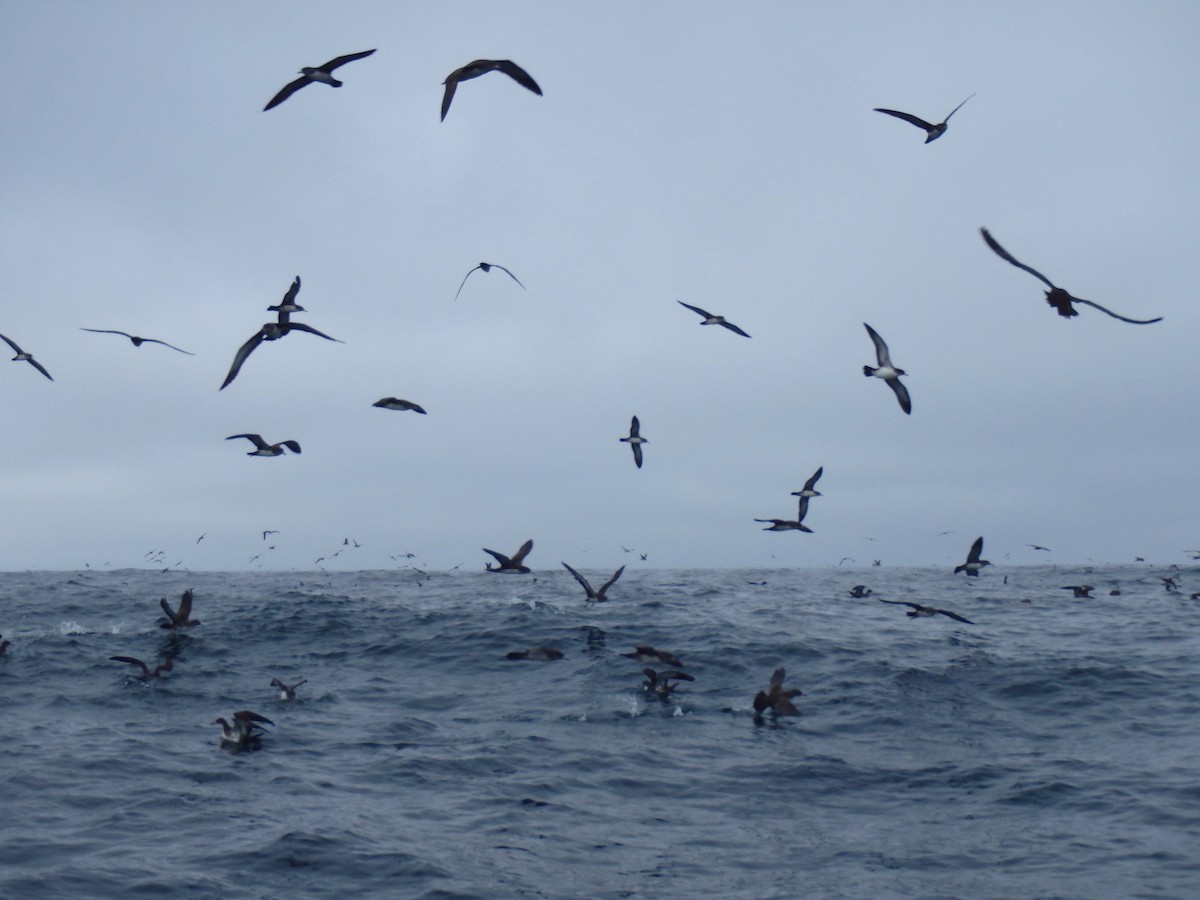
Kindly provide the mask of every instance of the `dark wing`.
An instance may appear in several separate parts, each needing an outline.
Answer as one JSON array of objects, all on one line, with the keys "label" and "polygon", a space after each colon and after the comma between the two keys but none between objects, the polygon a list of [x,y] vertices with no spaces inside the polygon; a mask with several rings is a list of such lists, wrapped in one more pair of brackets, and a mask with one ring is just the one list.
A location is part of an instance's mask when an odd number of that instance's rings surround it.
[{"label": "dark wing", "polygon": [[911,400],[906,387],[898,378],[885,379],[895,394],[904,413],[911,414]]},{"label": "dark wing", "polygon": [[121,335],[131,339],[132,340],[134,336],[119,330],[96,329],[92,328],[81,328],[80,330],[96,333],[109,333]]},{"label": "dark wing", "polygon": [[241,438],[245,438],[251,441],[260,449],[265,448],[269,446],[259,434],[243,433],[227,437],[226,440]]},{"label": "dark wing", "polygon": [[167,616],[171,624],[177,624],[182,615],[182,611],[178,614],[172,610],[168,602],[165,597],[160,599],[160,605]]},{"label": "dark wing", "polygon": [[968,100],[972,98],[975,94],[974,93],[971,95],[955,107],[944,119],[942,124],[946,124],[949,120]]},{"label": "dark wing", "polygon": [[983,539],[980,535],[971,546],[967,560],[967,562],[979,562],[981,556],[983,545]]},{"label": "dark wing", "polygon": [[785,678],[785,669],[782,666],[773,672],[769,684],[769,693],[774,694],[782,690],[783,682]]},{"label": "dark wing", "polygon": [[290,97],[293,93],[312,82],[307,76],[303,76],[284,86],[269,102],[264,108],[263,111],[269,110],[280,104]]},{"label": "dark wing", "polygon": [[881,599],[878,602],[895,605],[905,605],[914,609],[921,609],[921,604],[908,601],[891,600]]},{"label": "dark wing", "polygon": [[702,309],[683,302],[684,301],[676,301],[681,305],[707,319],[713,317],[710,313]]},{"label": "dark wing", "polygon": [[538,95],[542,95],[542,91],[538,85],[530,75],[518,65],[509,60],[496,60],[495,65],[496,69],[506,74],[523,86]]},{"label": "dark wing", "polygon": [[659,674],[658,677],[663,680],[670,679],[693,682],[695,681],[694,677],[687,673],[680,671],[669,671]]},{"label": "dark wing", "polygon": [[280,305],[295,305],[294,302],[301,287],[301,280],[300,276],[296,276],[293,282],[281,301]]},{"label": "dark wing", "polygon": [[460,70],[455,70],[455,72],[451,73],[444,82],[445,86],[445,90],[441,107],[441,120],[444,121],[449,109],[458,84]]},{"label": "dark wing", "polygon": [[1138,320],[1125,317],[1118,314],[1094,302],[1071,296],[1072,301],[1076,303],[1081,303],[1097,309],[1116,319],[1133,324],[1150,324],[1158,322],[1162,320],[1162,316],[1147,320]]},{"label": "dark wing", "polygon": [[31,357],[27,361],[35,368],[51,381],[53,381],[52,377],[44,367],[35,359]]},{"label": "dark wing", "polygon": [[529,539],[522,545],[512,559],[512,563],[515,565],[520,566],[525,558],[533,548],[533,540]]},{"label": "dark wing", "polygon": [[799,523],[803,521],[807,513],[810,498],[806,496],[799,497],[798,508],[798,513],[796,521]]},{"label": "dark wing", "polygon": [[503,271],[507,274],[520,286],[524,289],[526,288],[515,275],[509,270],[505,267],[494,263],[489,265],[493,266],[491,267],[497,268]]},{"label": "dark wing", "polygon": [[12,348],[15,353],[19,354],[23,352],[19,346],[10,339],[0,333],[0,339],[2,339]]},{"label": "dark wing", "polygon": [[980,230],[983,237],[988,246],[1000,257],[1011,264],[1035,276],[1053,290],[1056,286],[1052,282],[1039,272],[1015,259],[995,241],[986,228],[981,228]]},{"label": "dark wing", "polygon": [[823,467],[822,465],[804,485],[803,490],[813,490],[816,483],[819,480],[823,473]]},{"label": "dark wing", "polygon": [[618,569],[608,581],[601,586],[599,593],[602,594],[618,580],[623,572],[625,567],[623,566]]},{"label": "dark wing", "polygon": [[640,443],[631,443],[631,446],[636,467],[641,468],[643,464],[643,455]]},{"label": "dark wing", "polygon": [[293,440],[286,440],[281,442],[281,444],[289,449],[296,454],[301,454],[301,448],[297,441]]},{"label": "dark wing", "polygon": [[482,548],[483,551],[491,555],[499,562],[501,566],[508,566],[512,565],[512,561],[505,555],[493,550],[486,548]]},{"label": "dark wing", "polygon": [[265,334],[265,329],[261,329],[238,349],[230,369],[220,389],[222,390],[235,379],[245,361],[252,352],[261,344]]},{"label": "dark wing", "polygon": [[640,437],[640,425],[638,417],[636,415],[632,417],[629,438]]},{"label": "dark wing", "polygon": [[886,114],[901,119],[910,123],[927,131],[932,131],[936,126],[914,115],[899,111],[881,108],[875,108],[874,111]]},{"label": "dark wing", "polygon": [[111,656],[111,660],[140,666],[147,675],[151,674],[147,665],[141,660],[136,658],[124,656]]},{"label": "dark wing", "polygon": [[303,323],[288,322],[288,330],[298,330],[311,333],[327,340],[338,342],[344,342],[331,337],[310,326]]},{"label": "dark wing", "polygon": [[966,624],[976,624],[971,621],[951,611],[941,609],[937,609],[935,612]]},{"label": "dark wing", "polygon": [[335,58],[320,66],[320,70],[330,73],[337,68],[349,62],[364,58],[373,54],[377,48],[371,50],[340,56]]},{"label": "dark wing", "polygon": [[193,356],[196,355],[159,339],[143,338],[142,342],[158,343],[180,352]]},{"label": "dark wing", "polygon": [[245,710],[234,712],[233,716],[234,720],[248,730],[255,727],[261,727],[261,723],[272,725],[276,724],[267,718],[251,711]]},{"label": "dark wing", "polygon": [[876,351],[877,364],[882,367],[892,367],[887,345],[875,330],[868,323],[863,323],[874,344]]},{"label": "dark wing", "polygon": [[[473,272],[480,269],[482,265],[478,265],[468,271],[468,272],[460,284],[458,291],[456,292],[455,299],[457,299],[460,294],[462,289],[465,285],[466,281]],[[443,113],[443,119],[444,117],[444,111]]]},{"label": "dark wing", "polygon": [[569,565],[564,562],[561,564],[572,574],[575,579],[584,589],[589,599],[595,597],[596,593],[593,589],[588,581],[577,571]]},{"label": "dark wing", "polygon": [[193,590],[187,589],[182,594],[178,613],[178,617],[185,620],[189,619],[192,610],[193,598]]},{"label": "dark wing", "polygon": [[742,336],[749,338],[751,336],[739,327],[727,321],[719,323],[724,327]]}]

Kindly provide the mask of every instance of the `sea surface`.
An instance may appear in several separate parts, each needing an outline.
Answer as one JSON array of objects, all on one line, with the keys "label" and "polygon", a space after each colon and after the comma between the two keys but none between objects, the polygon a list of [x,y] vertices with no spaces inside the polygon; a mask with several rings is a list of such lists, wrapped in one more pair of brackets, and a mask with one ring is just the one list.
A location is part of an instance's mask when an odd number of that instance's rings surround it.
[{"label": "sea surface", "polygon": [[[941,569],[636,570],[631,566],[603,604],[589,604],[567,571],[542,570],[526,576],[477,572],[197,573],[130,570],[0,574],[0,632],[14,644],[0,660],[0,702],[6,733],[0,748],[0,898],[159,897],[671,898],[724,897],[1194,898],[1200,894],[1200,604],[1200,569],[1000,567],[973,579]],[[694,677],[665,702],[642,694],[642,663],[620,656],[640,643],[671,651]],[[223,748],[214,719],[244,708],[276,723],[252,752]],[[756,724],[751,700],[781,666],[803,715]],[[160,596],[175,604],[185,588],[194,588],[196,627],[178,634],[158,628]],[[940,616],[913,619],[880,598],[928,602],[973,620],[971,626]],[[148,683],[112,654],[175,662],[168,676]],[[506,652],[551,644],[566,654],[560,661],[509,661]],[[306,680],[295,701],[281,701],[269,682]],[[1061,585],[1094,584],[1095,599],[1076,599]],[[848,589],[861,582],[875,595],[852,600]],[[1177,576],[1181,592],[1166,591],[1160,575]],[[598,586],[612,571],[582,570]]]}]

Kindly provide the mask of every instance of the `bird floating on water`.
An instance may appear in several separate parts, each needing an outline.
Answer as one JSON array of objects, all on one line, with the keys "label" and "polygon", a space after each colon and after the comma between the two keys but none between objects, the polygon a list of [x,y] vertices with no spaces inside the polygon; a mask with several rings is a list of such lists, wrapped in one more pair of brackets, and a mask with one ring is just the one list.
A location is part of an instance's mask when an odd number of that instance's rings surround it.
[{"label": "bird floating on water", "polygon": [[640,436],[640,425],[638,417],[636,415],[632,417],[629,436],[620,439],[621,442],[625,442],[630,444],[633,454],[635,465],[640,469],[643,463],[643,457],[642,444],[650,442]]},{"label": "bird floating on water", "polygon": [[958,614],[951,611],[924,605],[909,601],[887,600],[880,598],[880,602],[896,605],[905,605],[912,608],[906,614],[909,618],[926,617],[931,617],[939,614],[967,624],[976,624]]},{"label": "bird floating on water", "polygon": [[1050,288],[1046,293],[1046,302],[1054,308],[1060,316],[1068,318],[1079,315],[1071,304],[1080,303],[1095,308],[1116,319],[1133,324],[1152,324],[1162,320],[1162,316],[1147,320],[1137,320],[1120,315],[1092,301],[1074,297],[1065,290],[1056,286],[1040,272],[1018,261],[996,242],[986,228],[980,228],[981,233],[988,246],[1000,257],[1011,264],[1033,275]]},{"label": "bird floating on water", "polygon": [[3,339],[13,350],[16,354],[11,361],[27,361],[48,379],[53,381],[52,377],[48,372],[38,361],[34,359],[33,355],[22,350],[14,341],[0,333],[0,339]]},{"label": "bird floating on water", "polygon": [[167,616],[167,621],[160,623],[160,627],[166,629],[172,629],[196,626],[201,624],[200,620],[194,620],[190,618],[193,602],[193,592],[190,588],[183,592],[177,610],[172,610],[165,597],[160,599],[160,605]]},{"label": "bird floating on water", "polygon": [[521,660],[550,661],[564,659],[564,654],[556,648],[549,646],[538,646],[520,651],[512,651],[507,653],[505,658],[511,660]]},{"label": "bird floating on water", "polygon": [[148,667],[146,663],[140,659],[127,656],[111,656],[110,660],[138,666],[142,669],[145,678],[160,678],[162,673],[171,671],[173,668],[173,661],[169,658],[163,663],[158,665],[152,670]]},{"label": "bird floating on water", "polygon": [[454,298],[457,299],[471,274],[478,270],[488,273],[493,267],[504,272],[521,287],[525,289],[523,284],[513,273],[504,266],[494,263],[480,262],[465,275]]},{"label": "bird floating on water", "polygon": [[272,444],[268,444],[259,434],[246,433],[229,436],[226,440],[245,438],[253,442],[257,448],[246,455],[265,457],[283,456],[285,447],[297,454],[301,453],[300,445],[294,440],[287,440]]},{"label": "bird floating on water", "polygon": [[543,92],[532,77],[522,68],[510,60],[499,60],[477,59],[452,72],[444,81],[445,89],[441,109],[441,121],[445,119],[459,83],[463,81],[478,77],[492,71],[499,71],[505,74],[527,89],[540,96]]},{"label": "bird floating on water", "polygon": [[96,333],[109,333],[123,336],[130,339],[132,343],[135,347],[139,347],[144,343],[157,343],[187,355],[195,355],[195,354],[177,347],[159,339],[147,338],[133,335],[119,330],[87,328],[81,328],[80,330]]},{"label": "bird floating on water", "polygon": [[873,592],[872,590],[863,585],[859,584],[854,586],[849,592],[850,596],[857,599],[865,598],[871,596]]},{"label": "bird floating on water", "polygon": [[621,656],[629,658],[639,662],[660,662],[676,668],[682,668],[683,664],[676,656],[669,652],[646,645],[638,645],[633,652],[620,654]]},{"label": "bird floating on water", "polygon": [[791,701],[792,697],[802,695],[802,691],[795,689],[785,689],[783,685],[786,673],[784,668],[780,667],[772,673],[767,692],[759,691],[755,697],[753,703],[757,721],[761,721],[763,712],[770,710],[773,717],[786,716],[800,716],[800,711]]},{"label": "bird floating on water", "polygon": [[654,695],[661,701],[665,702],[669,700],[671,692],[678,687],[678,683],[671,683],[682,681],[694,682],[694,677],[683,671],[670,671],[659,673],[655,669],[647,667],[642,670],[647,679],[640,685],[645,693]]},{"label": "bird floating on water", "polygon": [[955,567],[954,574],[962,572],[969,576],[978,577],[980,569],[984,566],[991,565],[990,561],[980,559],[980,555],[983,547],[983,539],[981,535],[975,540],[970,549],[967,560],[961,565]]},{"label": "bird floating on water", "polygon": [[562,564],[585,590],[587,601],[604,602],[608,599],[606,595],[607,590],[618,580],[624,570],[625,566],[620,567],[598,590],[592,588],[589,582],[577,571],[569,565],[564,562]]},{"label": "bird floating on water", "polygon": [[296,688],[308,682],[306,678],[290,686],[285,684],[275,677],[271,682],[271,686],[280,688],[279,700],[294,700],[296,696]]},{"label": "bird floating on water", "polygon": [[488,572],[526,574],[531,571],[527,566],[523,565],[523,561],[533,547],[533,539],[528,539],[511,558],[488,548],[482,550],[494,557],[499,564],[498,566],[493,566],[488,562],[485,567]]},{"label": "bird floating on water", "polygon": [[719,325],[739,335],[749,338],[751,336],[739,327],[728,321],[722,316],[712,314],[702,309],[683,302],[682,300],[676,302],[701,316],[703,320],[698,324],[705,325]]},{"label": "bird floating on water", "polygon": [[1083,598],[1092,599],[1091,591],[1095,588],[1090,585],[1071,585],[1069,586],[1064,586],[1060,589],[1067,590],[1072,590],[1074,598]]},{"label": "bird floating on water", "polygon": [[882,108],[875,108],[874,111],[882,113],[901,119],[925,130],[927,134],[925,142],[927,144],[935,140],[944,134],[948,127],[948,121],[965,103],[976,94],[973,93],[950,112],[943,121],[937,124],[932,124],[914,115],[900,111]]},{"label": "bird floating on water", "polygon": [[218,717],[212,724],[220,724],[222,729],[221,740],[223,745],[231,745],[239,749],[246,749],[257,745],[261,736],[266,730],[263,725],[275,725],[272,721],[263,716],[248,710],[244,710],[233,713],[233,725],[222,717]]},{"label": "bird floating on water", "polygon": [[895,394],[904,413],[911,414],[911,402],[909,394],[904,384],[899,380],[899,376],[907,374],[904,370],[896,367],[891,363],[888,347],[878,333],[869,324],[863,323],[875,346],[878,368],[863,365],[863,372],[865,376],[879,378],[885,381]]},{"label": "bird floating on water", "polygon": [[332,72],[344,64],[367,57],[376,52],[376,48],[371,50],[339,56],[317,67],[303,67],[300,71],[301,77],[285,85],[269,102],[265,107],[263,111],[269,110],[282,103],[298,90],[310,84],[317,82],[325,84],[335,88],[341,87],[343,83],[332,76]]}]

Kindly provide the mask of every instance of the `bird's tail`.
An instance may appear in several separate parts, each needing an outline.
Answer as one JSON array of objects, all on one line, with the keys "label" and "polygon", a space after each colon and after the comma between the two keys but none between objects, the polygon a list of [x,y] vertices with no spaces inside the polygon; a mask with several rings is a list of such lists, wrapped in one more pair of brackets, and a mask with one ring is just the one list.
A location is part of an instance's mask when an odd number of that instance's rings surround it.
[{"label": "bird's tail", "polygon": [[878,369],[865,365],[863,367],[863,374],[866,376],[873,376]]}]

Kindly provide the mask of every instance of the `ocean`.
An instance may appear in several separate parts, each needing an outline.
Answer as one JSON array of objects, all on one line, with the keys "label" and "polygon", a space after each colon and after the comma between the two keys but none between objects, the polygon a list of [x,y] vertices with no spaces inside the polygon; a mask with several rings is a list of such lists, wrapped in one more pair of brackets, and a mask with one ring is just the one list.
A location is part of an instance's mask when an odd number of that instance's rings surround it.
[{"label": "ocean", "polygon": [[[541,570],[525,576],[478,572],[200,573],[131,570],[0,573],[0,632],[13,644],[0,660],[0,700],[7,738],[0,747],[0,896],[7,898],[112,897],[745,898],[1193,898],[1200,889],[1200,604],[1200,570],[1151,567],[991,567],[973,579],[939,568],[652,570],[629,568],[602,604],[590,604],[566,570]],[[664,702],[641,692],[643,663],[621,656],[639,644],[669,650],[692,676]],[[253,751],[224,748],[214,719],[247,708],[275,722]],[[781,666],[802,715],[756,723],[752,700]],[[177,633],[158,628],[160,596],[174,604],[192,588],[199,626]],[[879,598],[934,604],[973,621],[914,617]],[[174,663],[167,676],[149,682],[113,654]],[[511,661],[505,653],[543,644],[562,650],[561,661]],[[302,684],[294,701],[279,700],[271,679]],[[597,587],[622,560],[605,569],[578,567]],[[1095,585],[1093,599],[1074,599],[1070,584]],[[874,591],[864,600],[848,596],[855,583]],[[1162,575],[1177,577],[1180,591],[1167,591]]]}]

